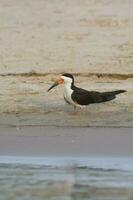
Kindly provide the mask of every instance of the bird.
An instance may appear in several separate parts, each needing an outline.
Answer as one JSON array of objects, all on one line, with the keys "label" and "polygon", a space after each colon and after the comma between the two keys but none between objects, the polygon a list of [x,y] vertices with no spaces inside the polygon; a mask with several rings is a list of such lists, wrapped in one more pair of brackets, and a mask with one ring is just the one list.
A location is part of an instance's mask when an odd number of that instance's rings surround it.
[{"label": "bird", "polygon": [[105,92],[93,91],[89,91],[75,86],[74,82],[74,78],[72,74],[67,73],[63,73],[60,78],[56,81],[53,84],[47,91],[49,92],[52,89],[58,85],[63,84],[64,84],[64,100],[69,104],[73,105],[75,109],[76,108],[79,107],[81,108],[91,104],[99,103],[103,103],[115,99],[118,94],[126,92],[126,90],[117,90]]}]

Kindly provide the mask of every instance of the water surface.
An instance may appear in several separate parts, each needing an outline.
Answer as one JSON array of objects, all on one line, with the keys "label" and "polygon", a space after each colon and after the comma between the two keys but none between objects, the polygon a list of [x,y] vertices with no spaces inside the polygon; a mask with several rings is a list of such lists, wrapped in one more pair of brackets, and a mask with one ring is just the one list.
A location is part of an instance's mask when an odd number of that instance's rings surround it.
[{"label": "water surface", "polygon": [[0,199],[4,200],[5,199],[27,200],[32,199],[42,200],[43,199],[53,200],[54,199],[59,200],[74,199],[78,200],[81,199],[102,200],[107,199],[111,200],[124,199],[124,200],[133,198],[133,157],[66,157],[22,157],[4,156],[0,156]]}]

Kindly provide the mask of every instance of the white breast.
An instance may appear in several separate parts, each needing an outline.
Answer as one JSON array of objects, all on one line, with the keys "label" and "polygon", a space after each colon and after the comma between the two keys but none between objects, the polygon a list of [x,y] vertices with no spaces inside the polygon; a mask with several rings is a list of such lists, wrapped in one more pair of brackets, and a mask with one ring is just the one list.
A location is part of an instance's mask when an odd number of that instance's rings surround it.
[{"label": "white breast", "polygon": [[73,92],[73,90],[71,88],[71,84],[67,83],[66,85],[65,83],[64,92],[64,96],[67,101],[71,104],[75,106],[77,106],[77,104],[73,101],[71,96]]}]

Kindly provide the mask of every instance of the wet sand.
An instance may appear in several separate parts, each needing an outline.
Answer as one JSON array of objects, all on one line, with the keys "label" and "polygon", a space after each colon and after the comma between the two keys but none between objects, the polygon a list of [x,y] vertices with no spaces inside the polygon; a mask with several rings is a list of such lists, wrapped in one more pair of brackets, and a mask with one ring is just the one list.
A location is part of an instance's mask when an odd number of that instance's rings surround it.
[{"label": "wet sand", "polygon": [[33,127],[6,127],[0,128],[0,155],[6,155],[29,156],[101,156],[133,156],[133,134],[132,136],[133,128],[87,128],[55,127],[35,126]]},{"label": "wet sand", "polygon": [[28,76],[8,76],[0,77],[0,89],[1,87],[0,96],[0,126],[23,126],[27,125],[30,126],[34,125],[41,126],[57,126],[64,127],[62,126],[72,127],[70,126],[79,127],[133,127],[133,79],[131,78],[121,79],[123,78],[116,78],[91,76],[86,76],[82,74],[79,76],[75,75],[75,84],[79,87],[81,87],[91,91],[91,90],[98,91],[110,91],[120,89],[128,90],[126,91],[128,92],[118,95],[116,99],[112,101],[104,103],[98,104],[94,104],[90,105],[85,108],[81,109],[77,109],[79,115],[73,115],[74,108],[66,103],[63,98],[63,85],[59,86],[48,93],[47,90],[53,82],[54,80],[59,78],[59,74],[53,75],[53,74],[45,76],[38,76],[34,75]]}]

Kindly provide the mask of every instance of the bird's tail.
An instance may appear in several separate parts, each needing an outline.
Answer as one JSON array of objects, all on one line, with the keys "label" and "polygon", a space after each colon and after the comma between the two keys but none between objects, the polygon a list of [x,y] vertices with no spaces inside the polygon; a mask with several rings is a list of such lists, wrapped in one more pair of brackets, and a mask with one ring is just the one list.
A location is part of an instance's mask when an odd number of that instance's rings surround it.
[{"label": "bird's tail", "polygon": [[116,91],[106,92],[102,93],[102,97],[104,100],[105,101],[109,101],[115,99],[117,94],[123,93],[127,91],[125,90],[114,90]]},{"label": "bird's tail", "polygon": [[126,90],[114,90],[116,91],[106,92],[107,95],[115,95],[126,92]]}]

